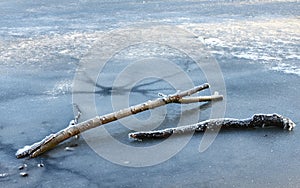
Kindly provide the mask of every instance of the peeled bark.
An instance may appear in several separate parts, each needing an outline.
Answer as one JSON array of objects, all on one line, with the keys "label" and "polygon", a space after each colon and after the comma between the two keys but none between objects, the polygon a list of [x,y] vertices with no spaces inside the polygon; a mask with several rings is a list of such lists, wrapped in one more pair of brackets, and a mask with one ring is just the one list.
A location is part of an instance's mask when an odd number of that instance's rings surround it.
[{"label": "peeled bark", "polygon": [[145,111],[151,109],[155,108],[171,103],[184,103],[199,102],[217,100],[222,99],[222,96],[217,94],[210,96],[203,96],[195,97],[191,100],[189,100],[189,97],[185,98],[183,97],[189,96],[202,90],[209,88],[209,84],[206,83],[188,90],[184,91],[178,93],[153,100],[148,101],[143,103],[108,114],[101,116],[96,116],[96,117],[80,123],[76,124],[77,119],[79,118],[80,114],[75,119],[74,123],[70,123],[68,127],[54,134],[51,134],[39,142],[33,144],[29,146],[25,146],[24,148],[20,149],[16,152],[16,158],[22,158],[28,156],[35,157],[51,149],[60,143],[68,139],[85,131],[122,118]]},{"label": "peeled bark", "polygon": [[252,118],[242,119],[224,118],[216,119],[212,119],[200,122],[195,124],[160,130],[140,132],[129,133],[131,134],[127,135],[131,138],[138,140],[153,138],[166,138],[174,134],[183,134],[189,132],[203,132],[207,129],[213,129],[221,126],[221,128],[242,128],[269,127],[273,126],[285,129],[292,130],[297,125],[293,121],[288,118],[282,116],[277,114],[255,114]]}]

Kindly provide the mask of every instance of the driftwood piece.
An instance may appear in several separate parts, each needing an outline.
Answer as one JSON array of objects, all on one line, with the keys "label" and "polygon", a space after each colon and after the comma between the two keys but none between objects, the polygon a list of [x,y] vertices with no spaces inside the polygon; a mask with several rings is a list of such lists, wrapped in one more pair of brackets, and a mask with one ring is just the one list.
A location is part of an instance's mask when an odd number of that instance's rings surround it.
[{"label": "driftwood piece", "polygon": [[85,131],[116,120],[138,113],[151,109],[159,107],[171,103],[182,103],[201,102],[206,101],[219,100],[223,98],[222,95],[215,94],[211,96],[206,96],[192,97],[190,100],[189,97],[185,98],[183,97],[189,96],[202,90],[209,88],[209,84],[205,83],[206,84],[201,85],[185,91],[179,92],[175,94],[162,97],[154,100],[150,100],[146,102],[108,114],[101,116],[96,116],[96,117],[83,122],[77,124],[75,119],[74,123],[70,123],[68,127],[54,134],[51,134],[39,142],[33,144],[29,146],[25,146],[24,148],[20,149],[16,152],[16,158],[22,158],[27,156],[31,157],[35,157],[51,149],[60,143],[64,141],[69,138],[79,134]]},{"label": "driftwood piece", "polygon": [[223,128],[242,128],[269,127],[274,126],[282,128],[291,131],[297,125],[293,121],[288,118],[282,116],[277,114],[255,114],[252,118],[242,119],[224,118],[218,119],[212,119],[200,122],[195,124],[160,130],[140,132],[129,133],[131,134],[127,135],[131,138],[138,140],[153,138],[166,138],[174,134],[182,134],[195,131],[198,132],[203,132],[207,129],[212,129],[216,128],[220,126]]}]

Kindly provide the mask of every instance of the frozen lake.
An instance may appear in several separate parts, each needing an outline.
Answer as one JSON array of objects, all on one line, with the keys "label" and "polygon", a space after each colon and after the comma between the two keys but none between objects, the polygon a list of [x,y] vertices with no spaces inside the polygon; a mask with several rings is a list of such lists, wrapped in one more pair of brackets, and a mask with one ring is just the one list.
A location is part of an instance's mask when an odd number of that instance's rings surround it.
[{"label": "frozen lake", "polygon": [[[300,187],[299,136],[298,126],[292,133],[276,129],[265,129],[237,131],[233,130],[221,131],[212,145],[201,154],[198,150],[200,141],[204,134],[195,134],[182,150],[165,162],[153,166],[138,168],[128,167],[131,161],[124,161],[124,165],[115,164],[101,157],[91,149],[83,138],[71,140],[35,159],[15,159],[15,152],[25,145],[34,143],[46,136],[67,126],[73,117],[72,94],[73,78],[80,62],[93,48],[105,34],[116,29],[141,25],[172,25],[194,34],[194,39],[187,38],[187,40],[199,40],[218,62],[224,78],[227,96],[225,117],[244,118],[249,117],[256,113],[278,113],[291,118],[298,125],[300,107],[299,95],[300,81],[300,3],[296,1],[258,1],[253,0],[227,1],[204,1],[200,0],[172,1],[147,1],[132,0],[90,1],[86,0],[72,1],[12,1],[0,0],[0,181],[0,187],[59,187],[63,186],[82,187],[184,187]],[[111,96],[111,76],[119,73],[124,63],[129,63],[134,59],[156,56],[163,57],[176,63],[185,70],[196,85],[206,81],[204,75],[196,70],[191,59],[173,49],[143,45],[119,54],[103,71],[104,76],[100,78],[106,83],[97,83],[96,94],[98,114],[110,113],[112,109],[106,105]],[[158,92],[169,94],[176,91],[167,84],[150,79],[140,83],[141,87],[130,95],[130,105],[157,97]],[[157,145],[162,141],[134,142],[127,139],[127,135],[130,131],[117,122],[107,128],[109,132],[122,143],[137,147]],[[177,105],[169,106],[163,127],[171,127],[178,119]],[[189,112],[200,113],[200,121],[210,117],[211,104],[205,104]],[[28,172],[28,177],[21,177],[19,172]],[[28,165],[23,171],[17,168],[24,164]],[[183,141],[180,137],[175,139],[174,143]],[[141,120],[150,114],[138,116]],[[37,167],[42,163],[45,167]]]}]

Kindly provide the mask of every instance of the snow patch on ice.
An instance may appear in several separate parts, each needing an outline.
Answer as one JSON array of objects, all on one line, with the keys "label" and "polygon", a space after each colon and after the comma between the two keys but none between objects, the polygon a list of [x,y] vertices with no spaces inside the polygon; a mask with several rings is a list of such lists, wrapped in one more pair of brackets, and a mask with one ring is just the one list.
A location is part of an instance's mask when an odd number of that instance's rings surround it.
[{"label": "snow patch on ice", "polygon": [[57,61],[60,57],[67,57],[75,59],[79,59],[85,55],[92,47],[95,43],[104,34],[101,32],[86,33],[84,32],[70,32],[72,33],[62,34],[45,35],[33,38],[25,38],[17,39],[9,41],[0,41],[0,63],[9,67],[13,66],[17,69],[19,65],[29,66],[28,65],[34,66],[37,68],[46,64],[50,64]]},{"label": "snow patch on ice", "polygon": [[44,93],[53,97],[56,97],[60,95],[70,94],[72,90],[72,81],[70,80],[64,80],[57,82],[52,89],[44,92]]},{"label": "snow patch on ice", "polygon": [[279,71],[286,73],[300,75],[300,63],[295,61],[300,60],[300,26],[299,17],[290,17],[288,18],[265,18],[254,20],[229,20],[224,22],[208,23],[190,23],[182,24],[181,27],[193,32],[203,42],[214,55],[224,57],[234,57],[248,60],[252,62],[259,63],[266,65],[269,69]]}]

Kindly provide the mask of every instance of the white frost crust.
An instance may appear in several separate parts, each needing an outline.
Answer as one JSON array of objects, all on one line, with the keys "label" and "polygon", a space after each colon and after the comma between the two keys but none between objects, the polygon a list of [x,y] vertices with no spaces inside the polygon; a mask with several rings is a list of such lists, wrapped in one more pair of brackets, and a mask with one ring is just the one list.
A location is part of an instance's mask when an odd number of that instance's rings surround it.
[{"label": "white frost crust", "polygon": [[32,146],[27,145],[22,148],[17,150],[17,151],[15,155],[18,156],[29,150],[31,147]]},{"label": "white frost crust", "polygon": [[287,130],[292,131],[296,125],[293,121],[288,118],[283,118],[284,124],[284,126],[285,124],[284,129],[289,129]]}]

